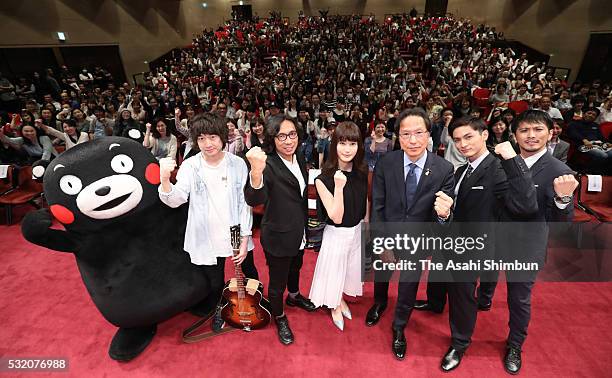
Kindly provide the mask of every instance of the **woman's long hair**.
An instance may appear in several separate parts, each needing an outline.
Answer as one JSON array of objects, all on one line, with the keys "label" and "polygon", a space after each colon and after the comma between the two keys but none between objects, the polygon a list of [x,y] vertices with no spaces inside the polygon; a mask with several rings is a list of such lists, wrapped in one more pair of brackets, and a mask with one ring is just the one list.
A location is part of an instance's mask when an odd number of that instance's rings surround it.
[{"label": "woman's long hair", "polygon": [[322,175],[329,176],[333,176],[338,169],[338,159],[337,146],[339,142],[344,141],[357,142],[357,152],[353,160],[353,169],[367,176],[368,170],[364,158],[364,147],[363,142],[359,128],[354,122],[347,121],[339,124],[335,129],[329,148],[329,155],[327,160],[322,167]]}]

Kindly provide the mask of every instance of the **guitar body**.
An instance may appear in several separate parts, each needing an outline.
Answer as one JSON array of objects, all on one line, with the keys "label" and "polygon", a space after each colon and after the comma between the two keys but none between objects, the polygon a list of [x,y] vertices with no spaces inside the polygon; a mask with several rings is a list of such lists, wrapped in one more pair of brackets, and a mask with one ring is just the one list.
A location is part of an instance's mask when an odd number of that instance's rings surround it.
[{"label": "guitar body", "polygon": [[269,309],[269,302],[263,297],[263,284],[257,280],[251,279],[246,279],[246,285],[244,285],[244,298],[241,297],[237,279],[233,277],[226,285],[223,291],[222,295],[225,299],[225,303],[221,311],[221,315],[225,322],[233,327],[247,331],[259,329],[267,326],[271,319]]}]

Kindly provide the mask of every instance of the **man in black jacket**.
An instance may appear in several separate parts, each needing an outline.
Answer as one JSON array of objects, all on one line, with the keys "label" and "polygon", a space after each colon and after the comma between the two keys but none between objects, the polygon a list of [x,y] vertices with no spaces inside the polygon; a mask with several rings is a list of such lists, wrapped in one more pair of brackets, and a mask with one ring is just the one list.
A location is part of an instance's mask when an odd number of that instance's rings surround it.
[{"label": "man in black jacket", "polygon": [[295,306],[311,312],[316,309],[313,303],[299,293],[299,277],[303,259],[305,240],[305,226],[307,222],[307,176],[305,164],[301,155],[295,154],[299,143],[299,131],[295,121],[283,115],[278,115],[270,118],[266,126],[264,145],[265,151],[258,147],[253,147],[246,155],[251,167],[250,172],[250,179],[244,189],[245,199],[249,206],[266,205],[261,225],[261,242],[269,269],[269,278],[268,295],[280,341],[286,345],[293,343],[294,337],[283,309],[283,296],[286,287],[289,293],[285,304]]},{"label": "man in black jacket", "polygon": [[[537,194],[538,211],[534,214],[528,214],[519,216],[513,215],[512,220],[520,222],[533,222],[532,228],[520,227],[524,235],[513,233],[512,240],[519,238],[527,239],[528,244],[537,246],[529,251],[527,258],[544,266],[547,244],[547,222],[571,222],[573,215],[573,193],[578,184],[569,167],[548,153],[546,145],[552,134],[553,122],[549,115],[539,110],[529,110],[520,114],[513,125],[513,131],[520,149],[520,154],[530,171]],[[506,371],[511,374],[518,374],[522,365],[521,352],[522,345],[526,339],[531,310],[531,293],[537,273],[534,271],[527,279],[525,274],[514,272],[506,272],[508,296],[509,320],[509,333],[504,364]],[[546,232],[536,233],[540,228]]]},{"label": "man in black jacket", "polygon": [[[521,156],[517,155],[509,141],[496,145],[495,152],[502,160],[489,152],[486,144],[488,136],[487,127],[482,118],[464,117],[450,125],[449,132],[459,152],[467,159],[468,163],[455,171],[455,206],[453,212],[453,224],[460,222],[496,222],[507,219],[512,215],[533,215],[538,211],[537,194],[529,170]],[[449,306],[449,317],[451,332],[451,346],[442,360],[441,367],[443,371],[449,371],[458,367],[464,353],[470,343],[476,322],[478,306],[474,294],[478,271],[453,275],[453,282],[435,284],[443,288],[442,297],[448,292]],[[471,227],[487,226],[483,223]],[[489,241],[494,236],[489,231]]]}]

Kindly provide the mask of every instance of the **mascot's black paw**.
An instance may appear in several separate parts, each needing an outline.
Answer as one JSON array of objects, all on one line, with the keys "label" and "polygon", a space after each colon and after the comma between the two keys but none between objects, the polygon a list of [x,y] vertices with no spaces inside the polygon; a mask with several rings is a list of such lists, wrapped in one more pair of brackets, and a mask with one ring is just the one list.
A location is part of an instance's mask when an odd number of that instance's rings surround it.
[{"label": "mascot's black paw", "polygon": [[24,235],[25,239],[34,242],[38,241],[46,235],[47,230],[51,227],[52,223],[52,218],[50,212],[46,209],[40,209],[40,210],[28,212],[23,219],[21,224],[22,234]]},{"label": "mascot's black paw", "polygon": [[157,325],[134,328],[119,328],[112,340],[109,350],[109,356],[113,359],[119,361],[126,362],[131,360],[138,356],[151,342],[157,330]]}]

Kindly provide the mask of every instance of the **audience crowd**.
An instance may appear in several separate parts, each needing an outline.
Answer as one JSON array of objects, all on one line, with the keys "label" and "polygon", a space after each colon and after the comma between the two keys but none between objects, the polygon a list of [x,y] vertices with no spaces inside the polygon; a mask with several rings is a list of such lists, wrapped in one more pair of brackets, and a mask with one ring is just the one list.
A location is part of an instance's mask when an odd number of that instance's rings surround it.
[{"label": "audience crowd", "polygon": [[188,143],[189,120],[198,112],[214,112],[226,118],[229,132],[226,150],[239,155],[263,143],[263,129],[269,116],[281,113],[296,119],[302,130],[300,149],[311,167],[320,167],[327,157],[331,138],[337,123],[353,121],[361,131],[368,165],[371,171],[381,155],[399,147],[395,127],[396,116],[405,108],[422,107],[432,120],[429,149],[437,152],[458,167],[464,163],[446,130],[453,120],[464,115],[476,115],[488,121],[490,147],[507,140],[515,142],[510,126],[519,111],[530,108],[544,110],[555,120],[556,129],[549,148],[556,158],[567,161],[569,152],[554,155],[555,146],[569,141],[573,155],[586,155],[573,168],[604,172],[610,164],[609,137],[602,134],[600,124],[612,122],[612,100],[609,83],[576,81],[570,85],[553,75],[554,71],[543,62],[529,60],[526,53],[502,47],[503,35],[493,28],[452,17],[414,17],[407,15],[390,16],[379,23],[371,17],[338,15],[317,17],[300,16],[296,23],[289,23],[274,14],[267,20],[229,21],[215,30],[205,30],[194,38],[191,46],[175,50],[137,85],[116,82],[108,71],[101,66],[76,70],[63,66],[56,72],[52,69],[26,77],[11,79],[0,75],[0,106],[3,126],[0,130],[0,159],[2,163],[28,164],[39,159],[51,159],[60,152],[77,144],[109,135],[129,136],[133,129],[143,135],[139,139],[157,158],[176,157],[178,161],[197,152],[197,147]]}]

